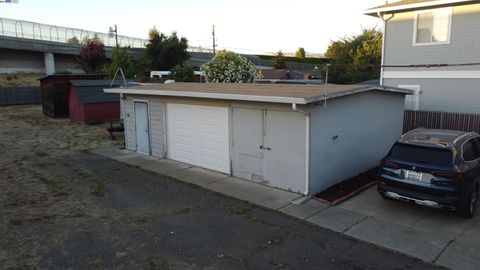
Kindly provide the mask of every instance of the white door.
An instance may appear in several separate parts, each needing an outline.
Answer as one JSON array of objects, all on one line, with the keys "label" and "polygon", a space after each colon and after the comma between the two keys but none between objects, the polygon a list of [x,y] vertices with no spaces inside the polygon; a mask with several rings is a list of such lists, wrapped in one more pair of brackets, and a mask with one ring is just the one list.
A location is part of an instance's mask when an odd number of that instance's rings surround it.
[{"label": "white door", "polygon": [[149,127],[148,110],[148,106],[147,102],[141,102],[135,101],[134,104],[135,123],[136,133],[136,146],[137,152],[149,155],[150,153]]},{"label": "white door", "polygon": [[265,131],[266,135],[264,141],[265,150],[264,167],[264,179],[269,182],[269,185],[302,193],[305,191],[306,168],[306,117],[303,113],[279,111],[267,111],[265,117]]},{"label": "white door", "polygon": [[263,147],[262,149],[264,132],[263,118],[264,110],[233,108],[233,137],[232,156],[233,176],[262,183],[263,181]]},{"label": "white door", "polygon": [[174,104],[168,103],[167,108],[167,154],[170,159],[175,160],[209,169],[226,173],[230,173],[229,136],[229,117],[228,108],[224,107],[205,106],[181,104]]}]

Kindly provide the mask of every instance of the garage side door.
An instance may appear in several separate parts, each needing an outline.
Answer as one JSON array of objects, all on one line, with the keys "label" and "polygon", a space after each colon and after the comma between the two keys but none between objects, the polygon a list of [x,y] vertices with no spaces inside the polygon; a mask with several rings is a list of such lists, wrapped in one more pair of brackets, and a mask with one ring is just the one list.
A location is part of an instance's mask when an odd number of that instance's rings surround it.
[{"label": "garage side door", "polygon": [[226,173],[230,173],[229,136],[228,108],[222,107],[205,106],[181,104],[167,104],[167,154],[170,159],[175,160],[209,169]]}]

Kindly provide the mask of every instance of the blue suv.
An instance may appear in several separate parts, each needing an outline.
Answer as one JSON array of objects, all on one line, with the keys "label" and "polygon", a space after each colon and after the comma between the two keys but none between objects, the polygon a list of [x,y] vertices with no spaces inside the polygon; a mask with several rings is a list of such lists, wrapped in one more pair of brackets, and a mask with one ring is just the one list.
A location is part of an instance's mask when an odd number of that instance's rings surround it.
[{"label": "blue suv", "polygon": [[384,198],[393,199],[410,202],[425,206],[455,211],[467,218],[473,217],[476,211],[479,192],[480,170],[480,135],[474,132],[466,132],[449,130],[429,129],[420,128],[406,133],[394,144],[386,158],[381,161],[379,170],[377,190]]}]

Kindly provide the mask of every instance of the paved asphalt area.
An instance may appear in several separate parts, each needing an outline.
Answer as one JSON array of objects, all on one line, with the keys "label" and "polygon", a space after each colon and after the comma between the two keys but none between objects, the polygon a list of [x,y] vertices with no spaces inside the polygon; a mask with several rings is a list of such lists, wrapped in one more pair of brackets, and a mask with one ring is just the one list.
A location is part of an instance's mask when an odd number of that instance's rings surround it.
[{"label": "paved asphalt area", "polygon": [[[75,200],[58,213],[52,213],[49,217],[35,220],[23,220],[21,215],[6,223],[4,219],[0,240],[0,268],[4,268],[87,269],[98,268],[141,269],[436,269],[436,267],[406,256],[382,249],[370,244],[357,241],[340,234],[290,218],[279,213],[253,206],[247,203],[113,161],[90,153],[82,152],[62,157],[63,165],[56,158],[51,164],[44,160],[38,174],[49,175],[51,180],[63,185],[63,189]],[[6,250],[21,252],[16,258],[6,258]],[[57,184],[46,187],[59,189]],[[0,198],[8,196],[0,191]],[[1,212],[7,211],[3,203]]]}]

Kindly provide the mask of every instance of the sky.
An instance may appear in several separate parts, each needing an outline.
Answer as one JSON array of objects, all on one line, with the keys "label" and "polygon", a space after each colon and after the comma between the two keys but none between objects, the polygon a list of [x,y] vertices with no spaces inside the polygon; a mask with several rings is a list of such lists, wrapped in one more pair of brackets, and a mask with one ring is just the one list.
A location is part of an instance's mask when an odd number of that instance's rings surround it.
[{"label": "sky", "polygon": [[382,28],[380,19],[367,16],[362,13],[365,9],[384,4],[386,0],[288,0],[201,0],[173,0],[169,1],[159,0],[137,0],[133,1],[93,0],[19,0],[19,4],[8,4],[0,3],[0,17],[39,22],[102,32],[107,32],[110,25],[118,24],[118,34],[142,38],[147,38],[148,30],[155,26],[159,31],[167,34],[176,31],[179,36],[186,37],[189,41],[189,45],[212,48],[212,24],[216,29],[216,40],[218,47],[244,53],[258,54],[263,53],[273,53],[278,51],[293,52],[302,47],[309,53],[324,53],[331,41],[347,36],[360,33],[362,28],[373,27]]}]

